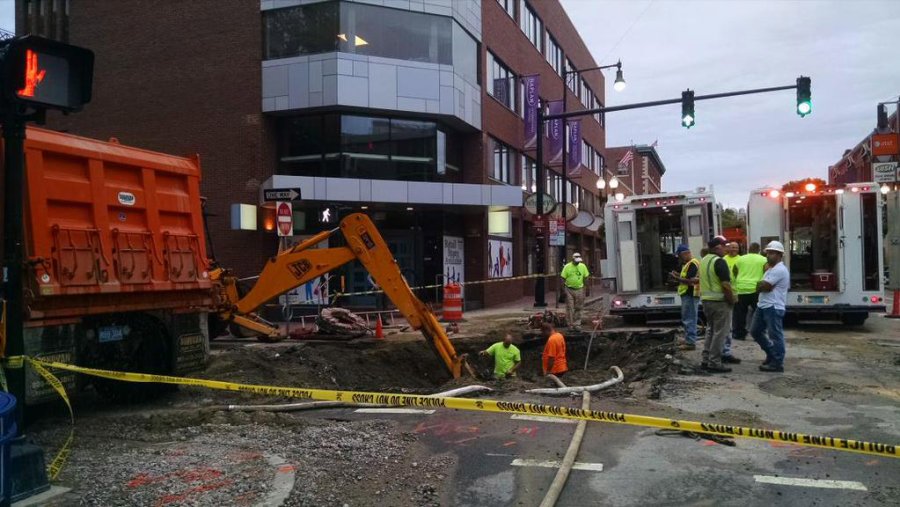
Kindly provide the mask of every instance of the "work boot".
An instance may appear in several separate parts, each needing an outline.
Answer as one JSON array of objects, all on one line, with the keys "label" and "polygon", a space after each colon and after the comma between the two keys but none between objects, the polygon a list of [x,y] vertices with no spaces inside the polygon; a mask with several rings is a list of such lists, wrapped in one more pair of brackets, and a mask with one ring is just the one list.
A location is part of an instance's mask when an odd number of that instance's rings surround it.
[{"label": "work boot", "polygon": [[732,372],[732,369],[728,367],[720,366],[706,365],[705,370],[711,373],[727,373]]},{"label": "work boot", "polygon": [[767,366],[772,364],[773,360],[771,358],[767,358],[760,364],[763,366]]},{"label": "work boot", "polygon": [[740,364],[741,360],[731,355],[727,356],[723,356],[722,358],[722,362],[724,363],[731,364]]},{"label": "work boot", "polygon": [[759,366],[759,370],[765,372],[784,372],[784,369],[782,365],[773,364],[773,363],[763,365]]}]

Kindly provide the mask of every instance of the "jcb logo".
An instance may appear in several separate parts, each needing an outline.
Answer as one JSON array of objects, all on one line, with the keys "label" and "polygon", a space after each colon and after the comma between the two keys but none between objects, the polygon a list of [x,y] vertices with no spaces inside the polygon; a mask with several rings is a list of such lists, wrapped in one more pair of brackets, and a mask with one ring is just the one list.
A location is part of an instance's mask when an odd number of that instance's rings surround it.
[{"label": "jcb logo", "polygon": [[297,262],[290,264],[288,268],[294,276],[298,279],[302,279],[304,275],[310,271],[312,267],[311,261],[304,259]]}]

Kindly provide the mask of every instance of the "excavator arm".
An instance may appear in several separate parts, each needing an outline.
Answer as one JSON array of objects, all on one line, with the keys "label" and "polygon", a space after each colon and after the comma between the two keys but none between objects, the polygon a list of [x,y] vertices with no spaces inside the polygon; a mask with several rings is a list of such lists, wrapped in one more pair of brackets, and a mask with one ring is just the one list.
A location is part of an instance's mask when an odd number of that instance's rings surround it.
[{"label": "excavator arm", "polygon": [[[355,259],[359,260],[413,328],[420,331],[455,379],[461,375],[462,358],[458,356],[446,333],[432,312],[415,296],[403,277],[388,246],[367,215],[358,213],[343,218],[338,228],[320,233],[269,260],[252,289],[242,298],[237,289],[237,279],[222,269],[213,271],[212,278],[220,280],[220,316],[239,325],[270,336],[277,336],[278,330],[257,318],[254,313],[262,304],[290,290],[300,286]],[[339,230],[345,238],[347,246],[321,249],[313,247]]]}]

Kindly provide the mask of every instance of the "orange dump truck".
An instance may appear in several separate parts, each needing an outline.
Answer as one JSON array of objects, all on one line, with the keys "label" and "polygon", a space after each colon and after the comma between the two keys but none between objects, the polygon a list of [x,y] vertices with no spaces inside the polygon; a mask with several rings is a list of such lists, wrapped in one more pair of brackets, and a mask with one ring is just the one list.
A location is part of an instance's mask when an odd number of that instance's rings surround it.
[{"label": "orange dump truck", "polygon": [[[181,375],[202,369],[208,353],[207,315],[213,304],[200,195],[200,159],[178,157],[36,128],[28,128],[25,144],[26,190],[24,216],[26,265],[24,274],[25,336],[9,336],[0,351],[9,350],[12,340],[22,340],[17,348],[27,355],[92,367]],[[81,389],[90,381],[103,396],[119,399],[136,399],[163,387],[93,379],[56,372],[68,389]],[[27,368],[24,380],[24,404],[38,404],[57,396],[36,373]]]}]

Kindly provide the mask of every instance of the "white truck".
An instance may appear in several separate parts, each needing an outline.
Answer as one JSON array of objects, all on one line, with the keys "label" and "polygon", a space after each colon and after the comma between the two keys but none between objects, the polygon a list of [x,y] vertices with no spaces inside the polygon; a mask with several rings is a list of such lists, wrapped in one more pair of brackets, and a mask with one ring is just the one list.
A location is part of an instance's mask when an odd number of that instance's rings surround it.
[{"label": "white truck", "polygon": [[751,193],[748,205],[748,242],[758,242],[764,247],[770,240],[780,240],[785,246],[784,261],[791,273],[791,285],[787,300],[787,315],[789,319],[839,320],[848,325],[862,325],[871,311],[885,311],[883,270],[884,262],[882,239],[882,196],[876,183],[857,183],[839,187],[816,188],[812,183],[795,192],[785,192],[777,188],[760,188]]},{"label": "white truck", "polygon": [[679,317],[681,304],[676,284],[670,282],[668,274],[679,269],[679,262],[674,253],[678,245],[683,243],[689,245],[694,256],[698,258],[708,239],[720,233],[721,206],[716,202],[712,189],[700,188],[690,191],[630,196],[621,201],[608,202],[605,208],[607,258],[600,267],[608,287],[612,287],[614,295],[610,310],[611,314],[623,316],[628,323],[650,320],[664,320]]}]

